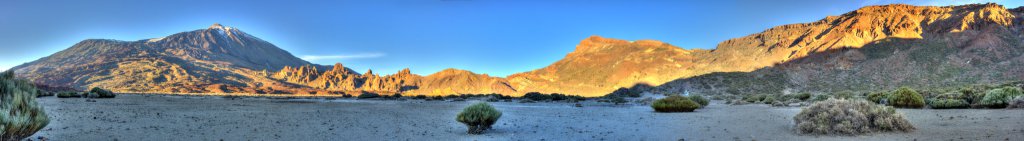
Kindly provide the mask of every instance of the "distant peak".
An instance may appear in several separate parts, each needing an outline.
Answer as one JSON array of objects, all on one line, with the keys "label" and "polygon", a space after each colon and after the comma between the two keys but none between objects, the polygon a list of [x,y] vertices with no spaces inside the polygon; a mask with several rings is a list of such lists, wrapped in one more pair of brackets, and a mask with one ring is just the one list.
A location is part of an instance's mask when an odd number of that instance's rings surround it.
[{"label": "distant peak", "polygon": [[215,29],[228,30],[232,29],[230,28],[232,27],[224,26],[218,23],[215,23],[208,28],[209,29]]}]

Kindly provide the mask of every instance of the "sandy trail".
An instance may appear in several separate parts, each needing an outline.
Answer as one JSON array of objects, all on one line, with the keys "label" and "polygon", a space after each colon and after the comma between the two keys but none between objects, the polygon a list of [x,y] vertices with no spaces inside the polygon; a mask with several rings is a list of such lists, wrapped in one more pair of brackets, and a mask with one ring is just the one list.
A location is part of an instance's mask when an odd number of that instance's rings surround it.
[{"label": "sandy trail", "polygon": [[474,101],[451,102],[411,100],[404,101],[356,100],[351,99],[333,100],[297,100],[254,98],[240,98],[161,96],[121,95],[113,99],[99,99],[95,102],[86,102],[85,99],[48,97],[39,99],[51,117],[51,124],[31,138],[42,136],[56,140],[285,140],[575,140],[825,140],[1024,140],[1024,110],[982,109],[933,110],[900,109],[919,130],[909,133],[879,133],[863,136],[801,136],[792,132],[792,117],[799,112],[799,108],[775,108],[762,105],[747,105],[735,106],[716,103],[692,113],[656,113],[647,106],[615,106],[593,103],[580,108],[567,103],[525,103],[497,102],[491,103],[505,114],[493,128],[482,135],[466,135],[464,126],[453,119],[459,110]]}]

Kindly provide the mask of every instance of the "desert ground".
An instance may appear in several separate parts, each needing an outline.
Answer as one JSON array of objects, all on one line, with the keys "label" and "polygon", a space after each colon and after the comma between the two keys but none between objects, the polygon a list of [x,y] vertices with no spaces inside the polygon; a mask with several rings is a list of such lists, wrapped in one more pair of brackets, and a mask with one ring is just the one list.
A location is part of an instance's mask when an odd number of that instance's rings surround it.
[{"label": "desert ground", "polygon": [[368,100],[344,99],[295,99],[239,98],[153,95],[121,95],[112,99],[95,99],[94,103],[81,98],[42,97],[38,99],[51,118],[51,123],[29,139],[36,139],[41,136],[51,140],[682,140],[936,140],[1024,140],[1024,110],[988,109],[963,109],[945,110],[923,109],[899,109],[918,130],[907,133],[877,133],[861,136],[817,136],[799,135],[794,132],[792,117],[800,111],[800,107],[771,107],[764,105],[726,105],[717,100],[707,107],[691,113],[656,113],[649,106],[635,105],[619,106],[587,101],[582,108],[569,103],[540,103],[490,102],[504,114],[493,128],[481,135],[467,135],[465,126],[454,120],[455,115],[465,106],[478,101]]}]

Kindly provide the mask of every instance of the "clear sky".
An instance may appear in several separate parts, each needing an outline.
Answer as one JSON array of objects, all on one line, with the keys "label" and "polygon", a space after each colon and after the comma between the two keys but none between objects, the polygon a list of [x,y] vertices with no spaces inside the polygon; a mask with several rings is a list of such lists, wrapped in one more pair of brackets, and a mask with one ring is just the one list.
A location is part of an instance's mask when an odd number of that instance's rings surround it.
[{"label": "clear sky", "polygon": [[[38,59],[67,48],[81,40],[99,38],[131,41],[159,37],[181,32],[205,28],[214,23],[234,27],[270,42],[296,55],[314,63],[329,65],[337,62],[361,72],[371,68],[377,73],[390,74],[407,67],[417,74],[427,75],[449,67],[500,76],[542,68],[560,59],[573,50],[578,41],[592,35],[631,40],[646,39],[660,40],[687,49],[699,48],[710,49],[722,41],[755,33],[774,26],[815,21],[830,15],[838,15],[864,6],[894,3],[905,3],[917,5],[944,5],[985,2],[981,1],[900,1],[878,0],[857,1],[837,0],[703,0],[697,1],[675,0],[434,0],[390,0],[324,1],[280,0],[272,1],[250,0],[229,1],[201,0],[4,0],[0,2],[0,70]],[[1008,7],[1020,7],[1024,1],[992,1]]]}]

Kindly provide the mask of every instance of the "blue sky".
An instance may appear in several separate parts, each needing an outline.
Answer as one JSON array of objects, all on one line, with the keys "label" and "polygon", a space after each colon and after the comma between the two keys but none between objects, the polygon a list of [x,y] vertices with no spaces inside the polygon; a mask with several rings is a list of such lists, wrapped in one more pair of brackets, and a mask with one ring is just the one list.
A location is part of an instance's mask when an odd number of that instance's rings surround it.
[{"label": "blue sky", "polygon": [[214,23],[231,26],[268,41],[298,56],[315,63],[329,65],[338,61],[357,71],[372,69],[377,73],[390,74],[407,67],[417,74],[427,75],[449,67],[500,76],[542,68],[560,59],[573,50],[579,41],[592,35],[631,40],[646,39],[660,40],[687,49],[699,48],[710,49],[722,41],[755,33],[774,26],[815,21],[830,15],[837,15],[868,5],[903,3],[918,5],[945,5],[971,3],[995,2],[1008,7],[1022,6],[1023,1],[900,1],[878,0],[857,1],[785,0],[692,1],[674,0],[657,1],[639,0],[439,0],[273,1],[156,0],[146,1],[130,0],[0,0],[0,70],[38,59],[67,48],[84,39],[100,39],[136,40],[160,37],[180,32],[205,28]]}]

